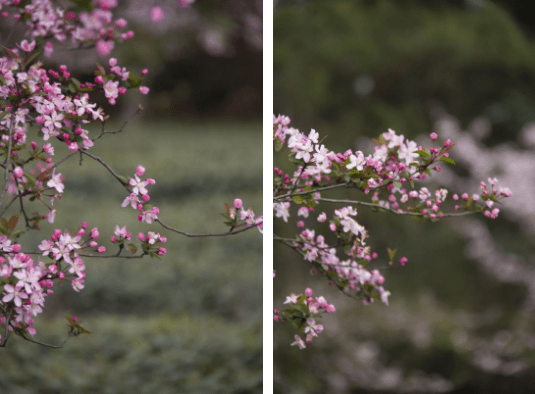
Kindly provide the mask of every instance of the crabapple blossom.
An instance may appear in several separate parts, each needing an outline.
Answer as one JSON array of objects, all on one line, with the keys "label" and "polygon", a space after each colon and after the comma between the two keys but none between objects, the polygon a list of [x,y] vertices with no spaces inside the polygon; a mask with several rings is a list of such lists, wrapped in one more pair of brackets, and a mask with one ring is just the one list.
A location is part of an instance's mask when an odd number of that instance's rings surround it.
[{"label": "crabapple blossom", "polygon": [[[290,126],[290,119],[283,115],[273,115],[273,140],[275,152],[287,147],[290,161],[296,165],[295,171],[285,174],[278,168],[274,168],[273,216],[287,224],[293,215],[296,233],[294,238],[283,238],[274,234],[274,239],[294,250],[311,266],[310,273],[323,275],[330,285],[334,285],[345,294],[362,300],[365,305],[379,300],[387,305],[391,294],[384,286],[385,278],[379,271],[381,258],[365,243],[369,236],[366,229],[357,219],[357,210],[353,205],[362,204],[378,211],[385,211],[400,215],[409,215],[434,222],[445,217],[479,213],[492,219],[498,217],[499,209],[493,208],[493,204],[512,195],[510,190],[502,187],[496,188],[497,180],[493,178],[480,183],[481,195],[464,193],[460,196],[466,205],[456,205],[452,208],[461,213],[448,213],[445,208],[449,190],[441,189],[432,191],[426,187],[418,187],[414,184],[441,170],[438,162],[455,163],[448,152],[456,146],[449,138],[441,147],[434,146],[439,137],[435,132],[430,135],[432,147],[426,148],[421,146],[390,129],[380,136],[372,153],[366,154],[360,151],[333,152],[320,142],[319,134],[313,128],[307,135]],[[274,322],[292,322],[304,336],[296,335],[292,345],[302,349],[323,331],[323,326],[317,324],[315,317],[320,313],[334,313],[336,308],[322,297],[312,298],[312,289],[306,289],[304,294],[287,296],[284,302],[289,307],[281,311],[274,309]],[[309,221],[308,217],[318,204],[342,202],[338,200],[322,197],[331,189],[344,187],[356,189],[371,197],[371,202],[343,200],[345,206],[333,210],[330,215],[323,211],[317,218],[318,223],[328,222],[331,234],[323,235],[312,227],[316,220]],[[386,262],[393,267],[396,250],[388,250]],[[404,256],[398,259],[396,266],[404,266],[409,260]],[[451,198],[458,203],[459,198],[456,193]],[[292,204],[298,205],[298,209],[292,210]]]},{"label": "crabapple blossom", "polygon": [[[103,165],[127,191],[127,196],[122,203],[123,207],[132,206],[142,221],[152,225],[154,221],[173,232],[188,235],[165,224],[158,217],[161,210],[149,203],[148,187],[156,183],[153,178],[140,179],[146,168],[139,164],[132,179],[119,175],[101,159],[88,152],[108,131],[103,125],[109,116],[96,103],[99,95],[113,105],[131,89],[147,95],[151,90],[143,84],[143,78],[149,71],[144,68],[138,77],[121,65],[116,57],[107,60],[108,69],[96,64],[94,74],[89,80],[76,80],[67,64],[45,70],[40,54],[50,58],[57,47],[71,46],[92,49],[101,56],[109,55],[117,43],[134,38],[134,32],[124,30],[128,24],[126,20],[114,17],[114,10],[120,3],[116,0],[91,1],[87,6],[65,10],[60,2],[45,0],[0,0],[0,8],[4,17],[11,16],[26,29],[24,41],[4,42],[0,50],[0,151],[6,181],[0,190],[0,204],[3,216],[14,202],[20,205],[20,214],[0,218],[0,327],[0,347],[4,347],[11,332],[29,341],[35,334],[34,317],[42,313],[46,297],[54,293],[54,287],[62,281],[69,281],[74,291],[79,292],[85,287],[85,259],[99,257],[135,258],[164,256],[168,250],[160,245],[168,240],[155,231],[139,234],[140,248],[131,243],[131,236],[126,227],[116,224],[112,239],[119,251],[106,256],[106,247],[95,241],[101,236],[97,227],[87,232],[88,222],[83,222],[76,232],[53,230],[49,238],[41,240],[35,251],[16,242],[21,234],[19,216],[23,217],[26,230],[39,230],[43,219],[52,224],[59,211],[53,207],[54,202],[61,199],[65,191],[64,177],[58,167],[72,156],[88,157]],[[201,234],[196,236],[229,235],[256,227],[262,231],[262,216],[256,216],[252,209],[244,209],[241,199],[236,199],[234,217],[227,213],[229,232],[220,234]],[[74,316],[68,319],[73,335],[86,332]],[[91,134],[86,125],[92,122],[102,123],[101,132]],[[163,13],[157,6],[153,14],[154,20],[161,20]],[[178,6],[189,7],[194,0],[179,0]],[[32,214],[27,208],[31,202],[38,206]],[[61,159],[53,157],[59,152],[68,152]],[[124,248],[132,254],[127,256],[121,255]]]}]

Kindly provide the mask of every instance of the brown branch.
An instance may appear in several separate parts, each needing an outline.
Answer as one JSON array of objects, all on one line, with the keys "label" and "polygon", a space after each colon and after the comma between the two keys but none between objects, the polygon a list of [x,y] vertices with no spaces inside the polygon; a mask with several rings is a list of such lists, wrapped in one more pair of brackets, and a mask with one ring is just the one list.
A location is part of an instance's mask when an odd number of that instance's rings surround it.
[{"label": "brown branch", "polygon": [[127,125],[136,115],[140,114],[143,109],[140,104],[138,108],[128,119],[127,119],[119,129],[113,130],[104,130],[104,121],[103,123],[103,127],[101,132],[94,138],[91,140],[94,142],[105,134],[113,134],[122,132]]},{"label": "brown branch", "polygon": [[156,223],[157,222],[163,227],[169,230],[188,237],[206,237],[225,236],[237,234],[257,227],[260,223],[247,227],[245,227],[236,231],[230,231],[223,233],[216,233],[196,234],[192,234],[184,232],[169,226],[164,223],[159,219],[155,219]]},{"label": "brown branch", "polygon": [[11,152],[12,144],[12,132],[14,127],[14,123],[15,115],[14,117],[15,109],[12,109],[10,123],[10,127],[8,131],[8,149],[6,158],[4,163],[5,169],[4,183],[0,197],[0,206],[2,205],[5,193],[7,189],[9,176],[9,169]]},{"label": "brown branch", "polygon": [[341,183],[310,190],[305,192],[289,193],[279,196],[274,196],[272,201],[276,202],[287,199],[287,198],[300,195],[304,195],[314,193],[320,191],[332,189],[345,186],[346,187],[351,183],[349,182],[343,182],[345,183]]},{"label": "brown branch", "polygon": [[[378,204],[369,203],[360,201],[350,200],[327,199],[325,198],[318,198],[314,201],[319,201],[337,203],[342,203],[362,205],[369,206],[375,208],[383,209],[392,213],[399,215],[424,216],[424,214],[415,212],[405,211],[400,212],[391,208],[387,208]],[[451,213],[447,213],[443,214],[443,217],[450,217],[463,216],[476,213],[478,213],[474,211],[469,212]]]},{"label": "brown branch", "polygon": [[128,183],[123,182],[118,174],[105,162],[99,157],[91,154],[89,153],[85,150],[81,150],[79,151],[86,155],[100,163],[119,181],[122,185],[126,187]]}]

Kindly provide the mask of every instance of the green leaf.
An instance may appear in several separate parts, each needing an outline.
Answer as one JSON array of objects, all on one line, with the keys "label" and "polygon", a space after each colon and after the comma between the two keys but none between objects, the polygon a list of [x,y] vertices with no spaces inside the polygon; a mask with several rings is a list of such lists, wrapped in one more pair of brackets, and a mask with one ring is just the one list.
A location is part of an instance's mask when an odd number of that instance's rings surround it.
[{"label": "green leaf", "polygon": [[126,176],[122,175],[119,175],[118,177],[123,184],[128,184],[130,180],[130,178]]},{"label": "green leaf", "polygon": [[284,145],[282,141],[281,140],[277,138],[277,139],[274,144],[274,148],[276,152],[280,151]]},{"label": "green leaf", "polygon": [[393,183],[395,187],[400,188],[402,187],[402,185],[400,181],[394,181]]},{"label": "green leaf", "polygon": [[9,55],[15,59],[18,59],[18,56],[10,49],[6,47],[1,44],[0,43],[0,47],[4,48],[4,50],[6,50],[9,54]]},{"label": "green leaf", "polygon": [[293,199],[292,200],[297,204],[301,204],[305,201],[304,200],[301,196],[295,196],[291,198]]},{"label": "green leaf", "polygon": [[42,52],[40,51],[38,51],[35,53],[26,60],[24,66],[27,67],[37,56],[41,55]]},{"label": "green leaf", "polygon": [[316,205],[316,201],[314,200],[307,200],[306,202],[306,206],[309,207],[315,207]]},{"label": "green leaf", "polygon": [[68,88],[71,93],[75,93],[78,89],[74,83],[70,82],[69,81]]},{"label": "green leaf", "polygon": [[130,86],[130,87],[135,88],[141,86],[144,80],[143,78],[134,76],[134,74],[130,72],[129,76],[128,80],[127,80]]},{"label": "green leaf", "polygon": [[14,231],[11,235],[12,239],[15,240],[23,234],[26,232],[18,230],[16,231]]},{"label": "green leaf", "polygon": [[448,163],[451,164],[455,165],[456,164],[454,160],[448,157],[444,157],[440,158],[440,161],[443,161]]},{"label": "green leaf", "polygon": [[417,153],[421,156],[424,157],[428,157],[429,155],[429,153],[425,150],[415,150],[417,151],[413,151],[413,153]]}]

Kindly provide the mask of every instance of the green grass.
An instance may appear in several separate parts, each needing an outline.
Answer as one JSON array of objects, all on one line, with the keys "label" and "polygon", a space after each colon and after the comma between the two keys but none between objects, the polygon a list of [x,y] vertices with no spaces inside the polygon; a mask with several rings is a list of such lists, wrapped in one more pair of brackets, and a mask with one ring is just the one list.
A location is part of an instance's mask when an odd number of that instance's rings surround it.
[{"label": "green grass", "polygon": [[[91,227],[98,227],[101,235],[99,241],[112,254],[115,250],[109,239],[116,225],[126,225],[135,238],[138,232],[154,231],[166,236],[168,253],[160,260],[86,259],[86,286],[79,294],[67,283],[46,299],[44,312],[36,318],[37,340],[58,344],[67,336],[64,315],[77,315],[92,333],[69,340],[61,351],[43,348],[15,337],[11,338],[0,359],[0,386],[12,393],[41,392],[45,393],[202,392],[218,393],[235,392],[261,392],[262,320],[262,239],[256,228],[232,237],[187,238],[166,230],[156,223],[150,225],[138,222],[136,210],[120,207],[128,192],[99,164],[85,156],[81,167],[75,155],[57,169],[66,176],[64,197],[53,205],[58,212],[54,225],[42,221],[43,231],[26,233],[20,240],[24,250],[35,250],[40,240],[48,238],[54,228],[76,230],[84,219]],[[138,164],[146,166],[145,176],[157,180],[149,190],[151,201],[160,208],[160,219],[171,226],[190,233],[223,232],[228,230],[219,214],[225,212],[224,202],[231,204],[234,198],[240,198],[260,216],[262,205],[262,138],[260,124],[178,124],[169,122],[133,123],[122,134],[105,136],[89,151],[105,160],[118,174],[132,176]],[[67,151],[56,149],[57,158]],[[27,209],[31,212],[39,207],[35,204]]]}]

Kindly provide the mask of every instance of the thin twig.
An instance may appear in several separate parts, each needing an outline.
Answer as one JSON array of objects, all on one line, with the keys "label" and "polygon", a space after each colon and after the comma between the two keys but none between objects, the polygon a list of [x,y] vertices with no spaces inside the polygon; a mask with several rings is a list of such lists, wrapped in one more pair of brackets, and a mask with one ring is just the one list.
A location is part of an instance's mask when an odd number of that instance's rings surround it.
[{"label": "thin twig", "polygon": [[289,193],[279,196],[275,196],[273,197],[273,201],[278,202],[276,201],[284,200],[290,197],[301,195],[304,195],[314,193],[320,191],[332,189],[340,187],[348,186],[351,182],[343,182],[345,183],[336,184],[315,189],[310,190],[305,192]]},{"label": "thin twig", "polygon": [[85,150],[81,150],[79,151],[88,156],[102,164],[123,186],[127,186],[127,182],[126,184],[115,171],[105,162],[99,157],[91,154],[89,153]]},{"label": "thin twig", "polygon": [[9,176],[9,169],[11,152],[12,144],[12,133],[14,125],[15,115],[14,117],[15,109],[12,109],[10,123],[10,127],[8,131],[8,149],[6,158],[4,163],[5,167],[4,183],[0,197],[0,206],[2,205],[5,193],[7,189]]},{"label": "thin twig", "polygon": [[[352,200],[343,200],[322,198],[318,198],[314,201],[319,201],[335,203],[342,203],[362,205],[369,206],[375,208],[383,209],[392,213],[399,215],[424,216],[427,216],[422,213],[413,212],[407,211],[402,211],[400,212],[391,208],[387,208],[378,204],[369,203],[360,201]],[[451,213],[447,213],[443,214],[443,217],[450,217],[463,216],[476,213],[478,213],[474,211],[469,212]]]},{"label": "thin twig", "polygon": [[192,234],[184,232],[169,226],[164,223],[159,219],[155,219],[155,221],[159,223],[163,227],[169,230],[188,237],[206,237],[225,236],[237,234],[257,227],[257,226],[262,223],[258,223],[253,226],[245,227],[236,231],[230,231],[223,233],[216,233],[196,234]]},{"label": "thin twig", "polygon": [[94,142],[105,134],[113,134],[122,132],[129,122],[131,120],[137,115],[140,114],[143,109],[140,105],[137,110],[127,119],[119,129],[113,130],[104,130],[104,121],[103,123],[103,127],[101,132],[94,138],[91,140]]}]

